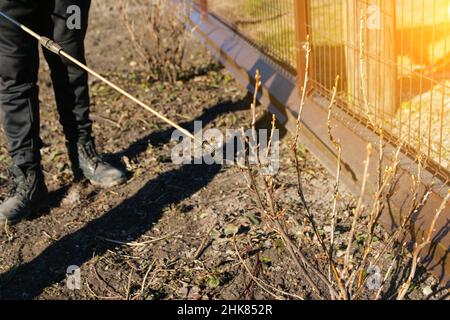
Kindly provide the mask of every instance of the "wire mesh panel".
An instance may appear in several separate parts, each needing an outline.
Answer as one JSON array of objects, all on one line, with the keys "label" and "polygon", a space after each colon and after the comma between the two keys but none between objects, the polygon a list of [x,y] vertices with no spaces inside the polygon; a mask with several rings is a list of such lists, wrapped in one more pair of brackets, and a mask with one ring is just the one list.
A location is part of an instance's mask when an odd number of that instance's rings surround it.
[{"label": "wire mesh panel", "polygon": [[361,1],[357,0],[312,0],[310,28],[312,32],[314,76],[315,88],[325,95],[329,96],[336,76],[341,76],[339,104],[346,110],[365,119],[368,124],[377,127],[381,125],[394,141],[403,143],[412,156],[423,156],[436,166],[439,173],[448,178],[450,167],[450,65],[449,21],[450,7],[449,0],[398,0],[394,1],[376,0]]},{"label": "wire mesh panel", "polygon": [[397,62],[398,62],[399,96],[400,106],[396,117],[393,122],[396,134],[417,150],[436,161],[441,167],[450,171],[450,74],[449,57],[450,51],[449,32],[450,4],[448,0],[409,1],[403,0],[397,2],[397,29],[395,41],[398,47]]},{"label": "wire mesh panel", "polygon": [[220,17],[233,27],[267,54],[290,69],[294,70],[296,65],[295,34],[295,29],[293,5],[294,0],[234,0],[230,1],[218,0],[208,0],[208,6],[209,10]]},{"label": "wire mesh panel", "polygon": [[[392,142],[403,144],[412,157],[424,156],[442,177],[450,179],[450,0],[208,0],[208,9],[281,64],[296,71],[297,60],[296,40],[299,34],[296,28],[304,22],[296,24],[295,17],[307,17],[305,22],[312,44],[312,81],[315,91],[326,97],[330,98],[336,76],[340,76],[338,99],[339,106],[373,129],[381,126]],[[309,11],[302,15],[295,14],[295,9]]]}]

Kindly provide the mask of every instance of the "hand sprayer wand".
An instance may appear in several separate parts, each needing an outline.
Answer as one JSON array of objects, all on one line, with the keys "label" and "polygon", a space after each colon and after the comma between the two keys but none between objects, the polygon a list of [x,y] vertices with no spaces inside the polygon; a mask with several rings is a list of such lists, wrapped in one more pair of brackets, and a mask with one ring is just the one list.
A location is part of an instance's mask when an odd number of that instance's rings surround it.
[{"label": "hand sprayer wand", "polygon": [[[121,94],[125,96],[154,115],[178,130],[188,137],[195,141],[199,140],[194,135],[171,120],[135,97],[96,72],[85,65],[64,51],[61,46],[49,38],[42,36],[0,11],[0,16],[4,18],[21,29],[28,34],[38,40],[41,45],[50,51],[58,55],[67,59],[96,78],[103,82]],[[202,145],[203,147],[203,141],[198,141]]]}]

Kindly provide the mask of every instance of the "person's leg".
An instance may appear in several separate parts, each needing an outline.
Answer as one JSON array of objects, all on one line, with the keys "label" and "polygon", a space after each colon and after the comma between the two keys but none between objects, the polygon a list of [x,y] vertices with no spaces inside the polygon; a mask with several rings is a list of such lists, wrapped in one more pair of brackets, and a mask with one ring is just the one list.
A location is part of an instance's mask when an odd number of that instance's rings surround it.
[{"label": "person's leg", "polygon": [[[92,123],[89,117],[89,101],[88,74],[83,70],[66,59],[44,50],[45,57],[50,67],[60,120],[63,127],[74,174],[76,181],[84,176],[93,184],[104,187],[110,187],[125,182],[125,174],[120,170],[103,161],[96,152],[94,140],[92,136]],[[47,1],[42,16],[46,18],[43,22],[45,35],[61,45],[64,51],[83,63],[86,64],[84,45],[84,41],[87,31],[90,0],[54,0]],[[80,12],[80,29],[69,28],[67,21],[73,12]],[[77,6],[79,10],[69,10],[73,6]]]},{"label": "person's leg", "polygon": [[[39,64],[38,45],[36,41],[10,22],[0,17],[0,105],[2,113],[4,131],[8,142],[8,150],[15,164],[19,166],[27,166],[39,163],[41,142],[39,138],[39,108],[37,78]],[[36,9],[35,1],[31,0],[23,1],[0,1],[0,10],[21,22],[33,26]]]},{"label": "person's leg", "polygon": [[[89,117],[89,99],[88,76],[87,72],[76,66],[66,59],[44,49],[44,55],[49,65],[60,119],[67,141],[72,143],[87,142],[91,140],[92,130],[92,123]],[[40,14],[42,27],[44,35],[52,39],[63,47],[64,51],[83,63],[86,63],[85,57],[84,42],[87,29],[90,0],[49,0],[44,3]],[[81,29],[69,29],[67,25],[67,20],[69,16],[68,9],[71,5],[76,5],[80,8],[81,16]]]},{"label": "person's leg", "polygon": [[[44,203],[47,192],[40,164],[40,149],[42,144],[39,135],[39,107],[37,79],[39,65],[38,42],[26,34],[20,29],[0,16],[0,106],[3,123],[3,127],[8,143],[8,149],[13,161],[13,165],[10,170],[10,177],[15,186],[14,190],[4,202],[0,204],[0,223],[6,220],[13,222],[21,219],[33,213],[40,203]],[[32,27],[36,27],[35,21],[37,5],[35,0],[23,0],[21,1],[0,1],[0,10],[20,22]]]}]

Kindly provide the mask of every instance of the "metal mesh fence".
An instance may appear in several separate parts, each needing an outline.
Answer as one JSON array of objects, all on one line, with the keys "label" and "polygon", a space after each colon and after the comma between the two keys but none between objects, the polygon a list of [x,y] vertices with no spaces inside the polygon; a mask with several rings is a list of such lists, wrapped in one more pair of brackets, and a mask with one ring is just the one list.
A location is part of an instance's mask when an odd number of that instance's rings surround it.
[{"label": "metal mesh fence", "polygon": [[[427,159],[443,177],[449,178],[450,162],[450,0],[310,0],[301,2],[306,4],[308,21],[306,21],[312,44],[312,81],[315,91],[329,99],[336,76],[340,75],[338,106],[371,127],[381,125],[393,142],[402,143],[412,157],[422,156]],[[295,49],[296,31],[294,0],[208,0],[209,10],[220,17],[271,57],[295,70],[297,58]],[[300,10],[305,10],[305,6],[299,6]]]},{"label": "metal mesh fence", "polygon": [[321,93],[329,96],[336,76],[340,75],[342,79],[339,91],[339,102],[342,107],[353,114],[360,116],[373,126],[381,125],[395,142],[404,144],[413,157],[422,156],[435,166],[442,176],[447,177],[450,166],[450,96],[449,87],[450,81],[449,64],[449,22],[450,4],[448,0],[400,0],[394,1],[376,0],[360,1],[312,0],[311,5],[311,26],[314,57],[314,84]]},{"label": "metal mesh fence", "polygon": [[295,30],[293,4],[294,0],[235,0],[231,1],[215,0],[208,0],[208,9],[227,22],[236,30],[243,35],[267,54],[290,69],[295,70],[296,62],[295,39]]}]

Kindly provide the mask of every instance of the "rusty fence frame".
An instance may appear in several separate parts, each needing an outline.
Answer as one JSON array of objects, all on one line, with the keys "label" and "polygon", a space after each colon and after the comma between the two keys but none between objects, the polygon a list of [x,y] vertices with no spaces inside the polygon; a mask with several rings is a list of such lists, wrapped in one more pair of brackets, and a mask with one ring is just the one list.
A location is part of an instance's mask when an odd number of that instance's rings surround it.
[{"label": "rusty fence frame", "polygon": [[[186,0],[190,5],[186,6],[190,25],[196,36],[210,51],[234,76],[250,92],[254,91],[253,75],[257,69],[261,71],[263,87],[259,97],[260,102],[276,115],[278,119],[290,131],[294,130],[296,122],[304,71],[306,65],[304,47],[307,36],[311,33],[309,0],[294,0],[295,14],[295,41],[297,57],[297,76],[265,54],[251,41],[239,33],[218,15],[208,11],[208,0]],[[342,163],[343,167],[342,182],[355,194],[359,193],[364,167],[363,161],[366,157],[366,147],[369,142],[376,146],[380,139],[366,121],[338,107],[331,119],[334,124],[334,133],[343,146]],[[327,120],[329,99],[312,86],[308,91],[308,95],[302,119],[302,132],[301,141],[330,172],[334,176],[336,169],[337,155],[334,147],[329,140],[327,129]],[[438,233],[424,258],[422,263],[430,270],[437,274],[442,283],[448,284],[450,280],[450,259],[449,255],[450,239],[449,228],[450,204],[442,214],[437,224]],[[383,215],[382,221],[385,226],[391,229],[396,228],[404,204],[411,196],[410,188],[413,182],[412,177],[417,171],[417,163],[411,156],[411,150],[403,150],[401,156],[400,177],[396,187],[396,191],[390,201],[390,211]],[[449,177],[439,175],[432,165],[425,171],[422,183],[423,189],[431,186],[433,191],[428,202],[415,220],[415,236],[419,237],[428,229],[435,211],[442,202],[450,186]],[[366,200],[370,200],[377,187],[376,175],[370,175]],[[384,162],[388,164],[397,147],[394,143],[389,143],[385,148]],[[379,155],[377,148],[374,150],[371,170],[375,173]],[[311,73],[314,78],[313,69],[311,65]]]}]

